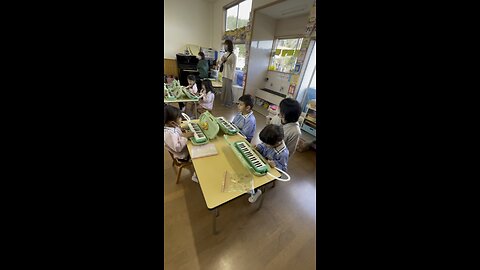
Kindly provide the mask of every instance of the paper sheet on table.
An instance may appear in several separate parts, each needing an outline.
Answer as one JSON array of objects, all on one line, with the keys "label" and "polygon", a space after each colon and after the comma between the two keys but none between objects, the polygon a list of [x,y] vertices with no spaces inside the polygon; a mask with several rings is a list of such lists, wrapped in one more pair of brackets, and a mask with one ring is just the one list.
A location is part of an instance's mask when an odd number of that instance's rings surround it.
[{"label": "paper sheet on table", "polygon": [[196,146],[192,146],[191,151],[191,157],[192,159],[216,155],[218,154],[215,144],[211,143],[208,143],[208,144]]}]

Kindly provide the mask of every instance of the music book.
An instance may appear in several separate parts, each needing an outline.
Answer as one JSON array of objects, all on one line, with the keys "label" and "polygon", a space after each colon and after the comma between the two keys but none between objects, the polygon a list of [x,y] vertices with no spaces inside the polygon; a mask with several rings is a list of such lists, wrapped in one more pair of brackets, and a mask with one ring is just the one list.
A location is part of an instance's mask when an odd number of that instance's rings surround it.
[{"label": "music book", "polygon": [[191,151],[191,157],[192,159],[216,155],[218,154],[215,144],[211,143],[206,144],[197,146],[192,146]]}]

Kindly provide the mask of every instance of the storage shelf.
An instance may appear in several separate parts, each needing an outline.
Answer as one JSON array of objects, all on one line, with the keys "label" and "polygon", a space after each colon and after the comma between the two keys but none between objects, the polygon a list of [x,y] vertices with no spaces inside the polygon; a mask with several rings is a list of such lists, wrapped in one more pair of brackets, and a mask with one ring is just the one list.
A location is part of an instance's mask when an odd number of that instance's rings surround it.
[{"label": "storage shelf", "polygon": [[266,109],[262,106],[257,105],[255,104],[253,108],[253,110],[259,113],[264,116],[267,116],[269,114],[268,109]]}]

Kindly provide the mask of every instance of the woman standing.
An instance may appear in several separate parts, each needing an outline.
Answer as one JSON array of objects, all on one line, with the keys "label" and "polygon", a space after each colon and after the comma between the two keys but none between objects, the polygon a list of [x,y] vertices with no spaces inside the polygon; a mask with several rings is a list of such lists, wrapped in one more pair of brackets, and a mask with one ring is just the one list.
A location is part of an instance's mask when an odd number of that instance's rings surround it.
[{"label": "woman standing", "polygon": [[233,105],[233,101],[232,84],[234,77],[237,57],[233,52],[233,44],[231,40],[226,40],[224,44],[226,53],[222,56],[221,61],[223,65],[222,77],[223,82],[222,87],[222,100],[224,106],[229,107]]}]

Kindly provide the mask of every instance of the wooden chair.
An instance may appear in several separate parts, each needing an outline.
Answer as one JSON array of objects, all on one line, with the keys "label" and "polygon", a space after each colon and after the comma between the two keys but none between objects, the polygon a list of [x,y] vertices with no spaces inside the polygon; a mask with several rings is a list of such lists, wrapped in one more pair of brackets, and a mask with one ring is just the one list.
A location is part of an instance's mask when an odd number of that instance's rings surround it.
[{"label": "wooden chair", "polygon": [[212,113],[212,110],[202,108],[198,106],[197,109],[198,116],[199,115],[203,113],[203,112],[208,111],[211,113]]},{"label": "wooden chair", "polygon": [[180,183],[179,182],[179,181],[181,174],[182,169],[187,166],[193,165],[194,164],[190,161],[191,162],[185,162],[179,161],[175,158],[174,158],[173,154],[169,151],[167,151],[170,155],[172,159],[173,160],[172,165],[174,168],[178,167],[178,173],[176,169],[177,175],[176,184]]}]

